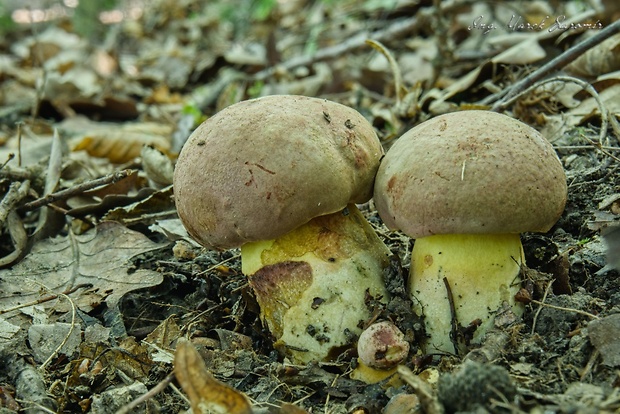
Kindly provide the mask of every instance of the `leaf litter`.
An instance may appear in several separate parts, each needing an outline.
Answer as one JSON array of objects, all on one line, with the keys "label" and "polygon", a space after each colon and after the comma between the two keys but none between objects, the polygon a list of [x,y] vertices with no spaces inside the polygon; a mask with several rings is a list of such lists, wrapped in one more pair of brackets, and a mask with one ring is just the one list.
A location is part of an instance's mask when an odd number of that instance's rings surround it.
[{"label": "leaf litter", "polygon": [[[570,56],[565,53],[612,26],[620,17],[616,2],[563,2],[525,1],[517,5],[462,1],[436,2],[220,1],[118,1],[111,10],[88,10],[81,1],[79,18],[68,13],[72,6],[51,1],[41,3],[41,16],[66,11],[54,19],[23,24],[8,29],[0,25],[0,183],[3,188],[0,287],[0,408],[9,411],[43,409],[54,412],[273,412],[277,413],[526,412],[617,412],[620,408],[618,321],[620,294],[618,267],[620,108],[618,104],[618,33]],[[568,176],[569,198],[563,217],[548,234],[523,236],[527,266],[523,292],[528,306],[522,320],[498,313],[497,330],[465,355],[423,355],[413,338],[409,357],[393,376],[370,385],[349,377],[356,366],[355,353],[345,353],[335,361],[296,366],[280,358],[258,316],[258,306],[241,271],[238,251],[205,251],[191,240],[175,215],[170,170],[185,139],[202,120],[240,100],[276,93],[302,94],[329,98],[358,109],[372,122],[386,149],[408,129],[431,117],[453,110],[497,108],[539,129],[554,145]],[[386,316],[401,324],[411,323],[411,310],[398,288],[409,265],[410,239],[385,229],[370,202],[361,209],[399,260],[390,270],[393,298]],[[113,11],[125,16],[115,24],[101,24]],[[16,5],[0,14],[30,17]],[[552,62],[545,79],[536,70]],[[521,86],[532,74],[533,84]]]}]

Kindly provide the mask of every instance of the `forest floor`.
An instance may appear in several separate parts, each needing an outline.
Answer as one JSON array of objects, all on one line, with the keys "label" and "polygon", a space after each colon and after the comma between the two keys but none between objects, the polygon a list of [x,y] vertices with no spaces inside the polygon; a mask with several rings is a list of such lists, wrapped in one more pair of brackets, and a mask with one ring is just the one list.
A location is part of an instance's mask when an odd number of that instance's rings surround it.
[{"label": "forest floor", "polygon": [[[119,9],[92,10],[51,2],[42,10],[1,10],[22,23],[4,28],[0,44],[0,225],[0,412],[178,413],[191,409],[207,412],[353,413],[446,412],[581,413],[620,412],[620,230],[620,34],[590,47],[582,57],[562,60],[529,88],[515,87],[520,80],[620,19],[618,2],[548,1],[497,2],[459,1],[188,1],[127,1]],[[396,374],[372,385],[348,377],[357,362],[354,350],[331,362],[293,365],[274,350],[271,336],[260,320],[258,305],[241,269],[239,250],[214,251],[201,248],[186,234],[173,206],[172,170],[180,148],[196,126],[228,105],[272,93],[322,97],[356,108],[371,122],[386,150],[408,129],[440,114],[465,109],[495,109],[536,128],[554,146],[567,174],[568,198],[563,216],[547,234],[522,234],[526,263],[524,288],[528,296],[524,315],[498,329],[460,355],[425,355],[416,342]],[[370,201],[360,208],[397,258],[406,278],[413,241],[403,234],[386,229]],[[180,385],[174,373],[190,378],[191,387]],[[180,360],[192,361],[196,349],[206,367]],[[180,337],[189,339],[193,347],[178,347]],[[437,383],[444,381],[450,392],[438,392]]]}]

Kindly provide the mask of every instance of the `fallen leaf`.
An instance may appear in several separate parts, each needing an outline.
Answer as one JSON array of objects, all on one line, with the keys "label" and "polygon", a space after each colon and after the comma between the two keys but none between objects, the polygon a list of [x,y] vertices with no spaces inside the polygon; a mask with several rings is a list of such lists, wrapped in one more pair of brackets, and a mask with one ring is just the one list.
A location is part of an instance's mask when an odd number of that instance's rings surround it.
[{"label": "fallen leaf", "polygon": [[154,330],[144,339],[144,343],[148,344],[153,349],[151,352],[151,359],[157,362],[162,362],[172,364],[174,359],[174,356],[172,352],[172,343],[176,341],[182,334],[174,315],[167,318]]},{"label": "fallen leaf", "polygon": [[620,34],[616,34],[594,47],[587,51],[565,67],[567,71],[578,76],[595,77],[615,71],[620,70]]},{"label": "fallen leaf", "polygon": [[87,133],[73,141],[72,151],[84,150],[90,155],[96,157],[103,157],[108,159],[114,163],[122,163],[130,161],[139,156],[144,145],[150,145],[166,153],[170,148],[170,136],[172,132],[172,127],[163,124],[151,123],[129,123],[119,127],[110,125],[108,129]]},{"label": "fallen leaf", "polygon": [[243,394],[214,378],[208,371],[200,355],[191,343],[183,338],[178,341],[175,357],[175,365],[174,372],[183,390],[189,397],[194,414],[216,413],[221,414],[252,414],[252,409],[247,399]]},{"label": "fallen leaf", "polygon": [[617,270],[620,270],[620,225],[612,225],[605,229],[602,234],[606,247],[607,263],[611,266]]},{"label": "fallen leaf", "polygon": [[165,154],[156,148],[150,145],[143,146],[141,151],[142,165],[147,176],[150,186],[157,189],[161,189],[172,184],[173,182],[173,167],[171,159]]},{"label": "fallen leaf", "polygon": [[0,318],[0,342],[4,342],[10,340],[16,333],[20,331],[20,327],[9,322],[2,318]]},{"label": "fallen leaf", "polygon": [[609,316],[591,321],[588,325],[588,333],[590,340],[594,346],[600,353],[603,360],[603,364],[611,367],[620,366],[620,342],[617,341],[620,336],[620,314],[614,314]]},{"label": "fallen leaf", "polygon": [[[0,270],[0,306],[1,310],[38,300],[42,295],[57,294],[83,284],[92,285],[87,294],[83,293],[71,295],[77,306],[84,311],[91,311],[93,304],[91,295],[95,293],[104,298],[109,307],[114,307],[124,294],[131,291],[156,285],[162,282],[163,278],[159,272],[143,269],[133,269],[131,260],[134,256],[162,247],[140,233],[129,229],[115,222],[103,222],[93,229],[81,235],[70,234],[44,240],[35,244],[31,252],[20,262],[10,269]],[[58,311],[58,306],[65,302],[50,301],[44,304],[48,307],[54,305]]]},{"label": "fallen leaf", "polygon": [[158,216],[172,216],[176,215],[172,198],[173,189],[171,185],[161,190],[154,191],[150,188],[142,189],[138,195],[144,191],[144,196],[135,201],[130,204],[114,208],[104,215],[103,220],[116,221],[122,223],[134,223],[142,220],[152,222],[153,217]]},{"label": "fallen leaf", "polygon": [[76,326],[68,323],[62,323],[58,322],[53,324],[36,324],[31,326],[28,330],[28,340],[32,353],[34,359],[39,363],[43,362],[53,355],[60,354],[65,355],[70,357],[76,354],[82,341],[81,337],[82,333],[79,325]]},{"label": "fallen leaf", "polygon": [[162,234],[169,240],[174,241],[183,240],[187,242],[194,247],[202,247],[190,237],[179,218],[173,218],[171,219],[165,219],[159,220],[155,223],[149,226],[149,230],[158,233]]}]

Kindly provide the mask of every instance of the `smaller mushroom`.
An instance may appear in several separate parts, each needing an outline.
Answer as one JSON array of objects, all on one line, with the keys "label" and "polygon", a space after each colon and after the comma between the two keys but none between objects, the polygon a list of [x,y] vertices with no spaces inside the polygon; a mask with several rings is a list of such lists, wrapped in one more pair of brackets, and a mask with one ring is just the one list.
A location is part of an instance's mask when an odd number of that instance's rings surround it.
[{"label": "smaller mushroom", "polygon": [[405,360],[409,353],[410,345],[406,340],[402,331],[393,323],[389,321],[382,321],[374,323],[364,330],[359,337],[357,346],[358,354],[358,366],[353,372],[351,377],[368,383],[372,383],[380,381],[393,374],[396,370],[397,366]]},{"label": "smaller mushroom", "polygon": [[359,338],[357,347],[360,360],[369,367],[379,369],[389,369],[393,368],[402,362],[407,356],[409,352],[410,346],[401,330],[393,323],[389,321],[381,321],[373,324],[363,331]]},{"label": "smaller mushroom", "polygon": [[389,228],[398,229],[416,239],[411,258],[409,289],[419,314],[424,314],[426,330],[430,338],[426,344],[426,352],[459,352],[459,348],[468,338],[459,336],[458,325],[477,327],[472,339],[477,342],[493,324],[493,314],[506,302],[519,315],[524,307],[513,298],[520,288],[520,270],[524,260],[519,232],[548,232],[562,214],[567,196],[566,179],[562,165],[553,148],[536,130],[508,116],[492,112],[475,110],[458,112],[442,115],[418,125],[399,138],[385,155],[376,177],[374,199],[381,218]]}]

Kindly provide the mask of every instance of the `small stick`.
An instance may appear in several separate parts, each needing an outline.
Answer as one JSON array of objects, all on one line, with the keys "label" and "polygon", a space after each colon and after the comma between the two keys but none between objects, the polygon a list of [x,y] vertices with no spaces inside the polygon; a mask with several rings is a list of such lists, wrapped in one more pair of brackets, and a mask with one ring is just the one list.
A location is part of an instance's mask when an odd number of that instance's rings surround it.
[{"label": "small stick", "polygon": [[590,374],[594,365],[596,361],[600,355],[600,352],[597,348],[592,354],[589,360],[583,370],[580,376],[580,381],[584,381],[586,376]]},{"label": "small stick", "polygon": [[22,182],[15,181],[11,183],[7,192],[3,198],[0,202],[0,228],[2,228],[10,212],[17,204],[27,196],[30,188],[30,182],[27,180]]},{"label": "small stick", "polygon": [[[543,308],[544,307],[539,305],[539,307],[535,313],[532,324],[531,335],[535,334],[535,330],[537,323],[538,318]],[[543,294],[542,301],[540,302],[544,303],[551,289],[551,287],[554,281],[552,280],[547,286],[544,293]]]},{"label": "small stick", "polygon": [[447,297],[450,309],[451,317],[451,328],[450,337],[455,350],[455,354],[458,356],[459,352],[458,345],[459,332],[458,331],[458,324],[452,291],[447,278],[444,276],[443,281],[446,288]]},{"label": "small stick", "polygon": [[529,302],[536,304],[540,306],[563,311],[570,312],[586,316],[592,319],[599,319],[599,317],[598,316],[588,312],[573,308],[569,308],[555,305],[548,304],[544,302],[533,299],[530,299]]},{"label": "small stick", "polygon": [[134,171],[132,170],[124,170],[122,171],[112,173],[100,178],[85,182],[69,188],[52,193],[28,203],[24,204],[22,207],[23,210],[29,211],[57,201],[62,200],[81,193],[99,186],[116,182],[131,175]]},{"label": "small stick", "polygon": [[9,153],[5,162],[0,165],[0,169],[3,169],[11,160],[15,158],[15,154],[13,153]]},{"label": "small stick", "polygon": [[16,181],[31,180],[33,176],[33,172],[25,168],[21,167],[14,167],[4,164],[0,171],[0,178],[7,178],[12,181]]},{"label": "small stick", "polygon": [[87,288],[92,287],[92,284],[86,283],[82,283],[84,284],[79,284],[72,288],[64,291],[59,294],[52,294],[34,301],[17,305],[13,307],[5,309],[0,309],[0,315],[22,308],[39,304],[44,303],[57,298],[61,295],[65,296],[75,292],[76,291],[81,288]]},{"label": "small stick", "polygon": [[18,160],[17,158],[18,167],[21,167],[22,163],[22,159],[21,155],[22,151],[21,152],[22,136],[22,128],[23,122],[18,122],[17,125],[18,148]]},{"label": "small stick", "polygon": [[144,403],[155,396],[161,392],[171,383],[175,375],[173,371],[160,382],[157,385],[147,392],[131,402],[121,407],[115,414],[126,414],[131,412],[141,404]]},{"label": "small stick", "polygon": [[586,316],[592,319],[600,319],[597,315],[584,311],[578,309],[570,308],[548,304],[545,301],[551,289],[553,282],[552,280],[547,286],[544,293],[541,301],[531,299],[527,302],[533,303],[539,306],[539,307],[534,316],[532,325],[531,334],[534,334],[537,322],[538,317],[540,313],[544,307],[562,311],[570,312]]},{"label": "small stick", "polygon": [[593,36],[571,47],[530,74],[512,86],[504,96],[504,97],[492,106],[491,111],[498,112],[506,108],[512,98],[552,72],[567,65],[591,48],[597,45],[613,35],[620,32],[620,20],[617,20]]},{"label": "small stick", "polygon": [[72,314],[71,323],[69,331],[62,341],[54,351],[41,365],[38,369],[43,371],[45,368],[61,350],[69,340],[75,328],[76,324],[76,313],[77,313],[75,304],[72,299],[65,294],[61,294],[57,296],[61,296],[68,300],[71,306],[72,310]]},{"label": "small stick", "polygon": [[200,276],[204,275],[222,265],[225,263],[229,262],[242,256],[238,254],[237,254],[219,262],[200,272],[195,276]]}]

